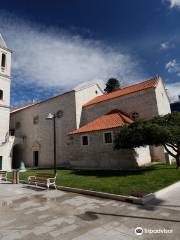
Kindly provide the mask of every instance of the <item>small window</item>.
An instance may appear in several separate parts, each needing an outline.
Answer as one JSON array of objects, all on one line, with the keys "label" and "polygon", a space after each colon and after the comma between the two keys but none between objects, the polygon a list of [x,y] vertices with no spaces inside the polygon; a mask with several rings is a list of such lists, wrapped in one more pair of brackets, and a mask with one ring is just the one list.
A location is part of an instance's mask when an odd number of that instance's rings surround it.
[{"label": "small window", "polygon": [[6,56],[3,52],[1,60],[1,67],[4,68],[5,68],[6,64]]},{"label": "small window", "polygon": [[15,129],[10,129],[9,132],[10,137],[11,136],[15,136]]},{"label": "small window", "polygon": [[98,91],[96,89],[95,93],[98,94]]},{"label": "small window", "polygon": [[19,129],[21,127],[21,123],[20,122],[16,122],[15,127],[17,129]]},{"label": "small window", "polygon": [[107,132],[105,133],[104,134],[104,142],[105,144],[109,144],[113,142],[112,137],[112,133],[111,132]]},{"label": "small window", "polygon": [[39,122],[39,116],[35,116],[33,119],[33,124],[38,124]]},{"label": "small window", "polygon": [[3,92],[4,91],[0,90],[0,100],[3,100]]},{"label": "small window", "polygon": [[89,145],[89,141],[88,136],[82,136],[82,145]]},{"label": "small window", "polygon": [[137,112],[133,112],[132,115],[132,117],[134,120],[138,118],[139,117],[139,113]]}]

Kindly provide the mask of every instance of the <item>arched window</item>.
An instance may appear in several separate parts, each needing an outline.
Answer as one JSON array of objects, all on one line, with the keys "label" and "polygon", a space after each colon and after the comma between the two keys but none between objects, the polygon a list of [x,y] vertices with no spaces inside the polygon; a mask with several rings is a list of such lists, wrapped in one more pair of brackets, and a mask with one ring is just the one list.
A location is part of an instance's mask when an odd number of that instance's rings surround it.
[{"label": "arched window", "polygon": [[0,90],[0,100],[3,100],[3,92],[4,91]]},{"label": "arched window", "polygon": [[1,67],[5,68],[6,64],[6,56],[3,52],[1,60]]}]

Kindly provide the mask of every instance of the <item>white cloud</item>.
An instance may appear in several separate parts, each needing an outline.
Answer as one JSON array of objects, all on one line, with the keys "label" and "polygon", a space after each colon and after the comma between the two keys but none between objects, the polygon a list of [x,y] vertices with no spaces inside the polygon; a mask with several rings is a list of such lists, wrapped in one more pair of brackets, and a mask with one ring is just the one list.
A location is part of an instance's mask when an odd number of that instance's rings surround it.
[{"label": "white cloud", "polygon": [[177,82],[169,84],[166,85],[168,94],[169,95],[172,102],[176,101],[177,99],[178,101],[178,97],[180,94],[180,82]]},{"label": "white cloud", "polygon": [[180,0],[165,0],[170,3],[170,8],[174,8],[175,7],[180,8]]},{"label": "white cloud", "polygon": [[162,42],[160,45],[160,49],[165,50],[170,48],[170,46],[169,42]]},{"label": "white cloud", "polygon": [[174,60],[171,60],[167,63],[166,63],[165,67],[169,73],[176,73],[179,77],[180,73],[180,61],[179,63],[176,59],[172,59]]},{"label": "white cloud", "polygon": [[[171,101],[175,101],[177,100],[179,95],[180,95],[180,82],[172,82],[167,84],[168,94],[170,97]],[[166,63],[165,67],[169,73],[175,73],[179,78],[180,74],[180,62],[175,59],[172,60],[167,63]]]},{"label": "white cloud", "polygon": [[[142,81],[146,79],[146,76],[140,66],[137,58],[116,49],[111,48],[99,41],[95,41],[90,39],[84,39],[79,36],[75,36],[67,32],[58,29],[46,29],[46,27],[34,25],[25,21],[17,19],[11,15],[7,17],[7,14],[0,12],[0,30],[6,38],[7,44],[13,51],[13,59],[12,63],[13,71],[13,76],[16,76],[12,80],[17,85],[13,89],[12,96],[13,94],[17,106],[18,104],[31,101],[34,96],[29,97],[30,94],[23,96],[23,87],[21,90],[20,88],[21,98],[16,90],[21,84],[32,87],[29,90],[30,93],[36,87],[38,97],[47,93],[53,94],[53,89],[57,88],[56,94],[59,89],[65,90],[73,88],[84,83],[97,81],[103,84],[110,77],[116,77],[123,81],[123,84],[129,84]],[[175,59],[166,64],[166,67],[170,73],[177,64]],[[176,88],[180,89],[179,85],[170,84],[168,87],[170,93],[178,95],[175,90]]]},{"label": "white cloud", "polygon": [[101,80],[105,81],[110,77],[116,77],[131,82],[140,81],[143,79],[143,75],[138,65],[138,60],[129,55],[108,47],[101,42],[83,38],[79,36],[75,36],[69,33],[55,29],[47,29],[42,26],[37,26],[18,19],[15,19],[14,16],[8,16],[4,14],[0,14],[0,31],[6,36],[7,44],[14,51],[13,56],[13,71],[19,84],[35,84],[41,87],[51,88],[52,87],[59,87],[63,89],[69,89],[85,82]]}]

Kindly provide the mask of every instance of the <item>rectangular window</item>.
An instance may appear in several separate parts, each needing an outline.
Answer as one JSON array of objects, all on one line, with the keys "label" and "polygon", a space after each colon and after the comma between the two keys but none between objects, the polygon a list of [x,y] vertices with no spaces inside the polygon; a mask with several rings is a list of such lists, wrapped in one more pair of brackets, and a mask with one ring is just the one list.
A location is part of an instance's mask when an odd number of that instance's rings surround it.
[{"label": "rectangular window", "polygon": [[1,59],[1,71],[4,72],[5,71],[6,63],[6,56],[3,52]]},{"label": "rectangular window", "polygon": [[0,170],[2,170],[2,156],[0,156]]},{"label": "rectangular window", "polygon": [[39,151],[34,151],[33,153],[33,157],[34,167],[38,167],[39,163]]},{"label": "rectangular window", "polygon": [[82,145],[89,145],[89,141],[88,136],[82,136]]},{"label": "rectangular window", "polygon": [[11,136],[15,136],[15,129],[10,129],[9,132],[10,137]]},{"label": "rectangular window", "polygon": [[0,90],[0,100],[3,100],[3,90]]},{"label": "rectangular window", "polygon": [[105,144],[109,144],[113,142],[112,136],[112,132],[108,132],[104,133],[104,142]]},{"label": "rectangular window", "polygon": [[39,116],[35,116],[33,119],[33,124],[38,124],[39,122]]}]

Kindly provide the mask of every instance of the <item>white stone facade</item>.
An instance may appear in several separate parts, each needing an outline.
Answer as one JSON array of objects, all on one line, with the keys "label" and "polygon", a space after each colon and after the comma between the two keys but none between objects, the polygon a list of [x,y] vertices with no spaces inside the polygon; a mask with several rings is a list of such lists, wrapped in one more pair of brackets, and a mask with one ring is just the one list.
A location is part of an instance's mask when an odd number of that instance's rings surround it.
[{"label": "white stone facade", "polygon": [[[69,165],[69,146],[68,142],[67,133],[79,127],[79,121],[80,123],[82,105],[93,98],[97,96],[102,94],[102,91],[97,84],[94,84],[89,86],[74,90],[34,105],[26,108],[22,110],[15,111],[11,113],[10,129],[15,131],[15,136],[19,138],[23,139],[23,144],[17,144],[17,151],[22,152],[19,155],[19,161],[24,161],[26,166],[30,167],[35,166],[34,160],[34,152],[38,150],[38,167],[48,167],[53,165],[53,122],[49,120],[46,120],[48,113],[55,113],[62,110],[63,115],[61,119],[56,119],[57,152],[57,165],[61,166],[65,166]],[[34,118],[38,118],[36,125],[34,122]],[[17,126],[19,122],[20,126]]]},{"label": "white stone facade", "polygon": [[10,170],[11,168],[11,155],[10,157],[12,145],[14,140],[13,138],[9,138],[9,128],[10,108],[10,89],[11,61],[11,50],[8,49],[5,43],[0,33],[0,170]]}]

